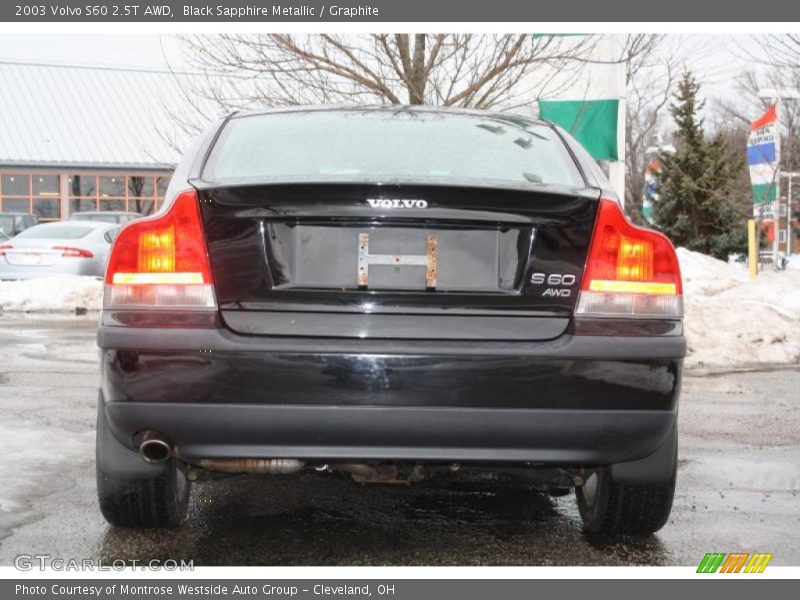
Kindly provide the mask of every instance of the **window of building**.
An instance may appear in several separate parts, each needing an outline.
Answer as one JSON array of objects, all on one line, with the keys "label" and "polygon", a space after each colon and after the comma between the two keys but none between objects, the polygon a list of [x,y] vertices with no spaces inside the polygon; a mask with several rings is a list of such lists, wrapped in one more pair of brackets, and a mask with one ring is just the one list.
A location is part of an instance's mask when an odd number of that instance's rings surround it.
[{"label": "window of building", "polygon": [[785,243],[786,241],[786,230],[782,229],[778,231],[778,242],[781,243]]},{"label": "window of building", "polygon": [[[67,176],[66,187],[70,213],[103,210],[134,212],[146,215],[158,210],[162,203],[170,177],[164,173],[139,173],[79,172]],[[4,170],[0,168],[0,212],[12,212],[31,213],[37,215],[41,221],[58,220],[67,216],[61,214],[62,175],[57,174]]]},{"label": "window of building", "polygon": [[61,219],[60,202],[60,175],[28,173],[3,172],[0,176],[0,211],[30,213],[37,215],[41,221]]},{"label": "window of building", "polygon": [[26,198],[25,199],[19,198],[3,198],[2,203],[2,212],[10,212],[31,213],[30,200]]},{"label": "window of building", "polygon": [[71,213],[103,210],[134,212],[147,215],[157,210],[163,200],[170,176],[143,174],[99,174],[77,173],[69,176],[68,185]]},{"label": "window of building", "polygon": [[30,195],[30,178],[28,175],[18,174],[10,174],[8,175],[3,175],[0,179],[0,183],[2,186],[2,191],[4,196],[24,196],[26,197]]},{"label": "window of building", "polygon": [[51,197],[57,198],[60,197],[60,192],[59,188],[60,184],[60,177],[57,175],[33,175],[31,179],[32,185],[32,192],[33,196]]}]

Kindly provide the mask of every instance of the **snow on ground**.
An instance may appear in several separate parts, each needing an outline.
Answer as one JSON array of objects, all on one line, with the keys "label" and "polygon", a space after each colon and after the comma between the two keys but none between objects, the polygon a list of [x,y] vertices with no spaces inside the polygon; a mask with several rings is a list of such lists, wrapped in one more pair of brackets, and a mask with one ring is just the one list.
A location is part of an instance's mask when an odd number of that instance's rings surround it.
[{"label": "snow on ground", "polygon": [[50,277],[18,281],[0,281],[0,312],[73,312],[77,309],[100,310],[102,303],[103,282],[93,277]]},{"label": "snow on ground", "polygon": [[[678,252],[684,283],[685,325],[688,344],[687,366],[731,366],[752,363],[800,363],[800,270],[760,273],[754,281],[750,281],[746,269],[679,247]],[[102,302],[102,281],[87,277],[57,277],[15,282],[0,282],[0,312],[73,312],[77,309],[100,310]]]},{"label": "snow on ground", "polygon": [[750,363],[800,363],[800,271],[762,272],[751,282],[745,268],[727,263],[680,247],[678,252],[684,283],[685,326],[688,344],[687,366],[732,366]]}]

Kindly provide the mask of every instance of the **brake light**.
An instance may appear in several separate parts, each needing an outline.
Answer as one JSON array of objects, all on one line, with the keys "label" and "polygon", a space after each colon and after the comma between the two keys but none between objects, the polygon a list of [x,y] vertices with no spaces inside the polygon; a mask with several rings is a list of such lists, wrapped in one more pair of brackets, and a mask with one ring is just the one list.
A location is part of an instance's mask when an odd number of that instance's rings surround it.
[{"label": "brake light", "polygon": [[62,251],[61,257],[89,258],[93,258],[93,253],[87,250],[74,247],[64,246],[53,246],[52,249]]},{"label": "brake light", "polygon": [[3,256],[7,253],[4,251],[13,249],[13,245],[0,245],[0,256]]},{"label": "brake light", "polygon": [[110,256],[106,274],[105,308],[135,308],[212,309],[216,307],[211,272],[199,210],[197,195],[193,189],[180,193],[166,213],[130,222],[118,234]]},{"label": "brake light", "polygon": [[585,270],[576,314],[586,316],[636,316],[662,318],[680,318],[682,314],[682,285],[679,263],[674,248],[668,238],[657,232],[635,226],[627,221],[618,204],[614,200],[601,199],[595,228]]}]

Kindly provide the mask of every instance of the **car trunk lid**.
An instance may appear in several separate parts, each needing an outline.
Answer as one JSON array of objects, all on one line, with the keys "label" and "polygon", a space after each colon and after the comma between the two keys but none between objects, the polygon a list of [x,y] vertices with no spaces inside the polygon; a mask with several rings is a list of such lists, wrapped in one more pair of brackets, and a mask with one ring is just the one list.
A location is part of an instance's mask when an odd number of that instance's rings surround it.
[{"label": "car trunk lid", "polygon": [[427,185],[378,185],[339,183],[199,186],[199,198],[219,306],[227,326],[238,332],[262,335],[468,339],[551,339],[563,333],[573,312],[590,239],[599,194],[598,190],[543,186],[524,189]]}]

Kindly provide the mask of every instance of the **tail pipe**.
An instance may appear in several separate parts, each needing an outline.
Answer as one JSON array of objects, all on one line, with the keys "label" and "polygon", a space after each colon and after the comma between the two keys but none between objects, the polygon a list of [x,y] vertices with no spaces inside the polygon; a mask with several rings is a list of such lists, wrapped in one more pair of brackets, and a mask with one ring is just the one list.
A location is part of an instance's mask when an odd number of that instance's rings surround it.
[{"label": "tail pipe", "polygon": [[172,449],[171,445],[164,437],[157,433],[152,431],[145,431],[141,436],[139,446],[139,454],[144,461],[150,463],[163,463],[170,459],[172,455]]}]

